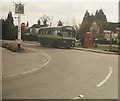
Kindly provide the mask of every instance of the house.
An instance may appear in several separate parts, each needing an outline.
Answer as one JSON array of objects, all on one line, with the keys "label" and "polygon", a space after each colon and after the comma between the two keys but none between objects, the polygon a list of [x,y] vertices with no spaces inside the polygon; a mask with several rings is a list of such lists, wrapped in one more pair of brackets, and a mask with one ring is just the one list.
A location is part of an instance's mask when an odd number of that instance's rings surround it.
[{"label": "house", "polygon": [[45,26],[47,25],[41,25],[40,20],[38,20],[37,24],[33,24],[29,29],[29,33],[30,35],[34,35],[38,34],[38,30],[42,27],[47,27],[49,25]]},{"label": "house", "polygon": [[37,34],[39,29],[39,28],[42,26],[38,24],[34,24],[33,26],[32,24],[32,28],[31,26],[29,30],[30,33],[28,34],[32,35],[36,35]]},{"label": "house", "polygon": [[112,22],[107,22],[104,27],[104,30],[109,30],[113,32],[116,32],[118,27],[119,29],[120,27],[120,22],[116,23]]},{"label": "house", "polygon": [[120,23],[118,23],[108,22],[105,26],[104,35],[104,39],[107,39],[105,40],[110,41],[110,32],[112,37],[112,42],[116,44],[118,43],[119,35],[120,37],[120,31],[119,33],[120,29],[119,31],[120,25]]}]

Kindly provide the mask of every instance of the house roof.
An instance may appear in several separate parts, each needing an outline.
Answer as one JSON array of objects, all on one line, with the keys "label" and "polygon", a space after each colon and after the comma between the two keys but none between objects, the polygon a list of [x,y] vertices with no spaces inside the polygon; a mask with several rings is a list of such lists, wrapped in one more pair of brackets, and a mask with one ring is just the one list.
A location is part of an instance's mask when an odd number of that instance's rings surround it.
[{"label": "house roof", "polygon": [[120,22],[116,23],[111,22],[107,22],[105,25],[105,30],[111,30],[115,32],[117,27],[120,27]]}]

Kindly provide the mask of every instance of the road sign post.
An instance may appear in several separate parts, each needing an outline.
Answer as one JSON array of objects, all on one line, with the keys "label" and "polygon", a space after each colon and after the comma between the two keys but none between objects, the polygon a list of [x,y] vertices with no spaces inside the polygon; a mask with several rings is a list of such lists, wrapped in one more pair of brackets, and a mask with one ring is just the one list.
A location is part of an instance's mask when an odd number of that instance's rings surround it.
[{"label": "road sign post", "polygon": [[18,39],[16,41],[18,45],[18,51],[22,50],[21,49],[22,40],[21,37],[21,15],[24,14],[24,4],[19,3],[15,3],[15,14],[18,14]]},{"label": "road sign post", "polygon": [[20,44],[21,36],[21,16],[22,15],[18,14],[18,39],[17,41],[18,47],[19,52],[21,48],[21,42]]},{"label": "road sign post", "polygon": [[110,51],[112,51],[112,30],[110,33]]}]

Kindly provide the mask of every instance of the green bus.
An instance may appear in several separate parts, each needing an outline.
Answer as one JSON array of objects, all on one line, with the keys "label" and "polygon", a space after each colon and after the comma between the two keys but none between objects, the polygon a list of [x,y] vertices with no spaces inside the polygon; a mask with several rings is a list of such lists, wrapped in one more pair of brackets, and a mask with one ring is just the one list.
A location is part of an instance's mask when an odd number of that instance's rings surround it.
[{"label": "green bus", "polygon": [[74,47],[75,45],[75,31],[74,27],[70,26],[59,26],[57,27],[43,27],[39,29],[38,34],[38,42],[43,46],[48,46],[46,45],[52,46],[57,48],[62,47],[67,48]]}]

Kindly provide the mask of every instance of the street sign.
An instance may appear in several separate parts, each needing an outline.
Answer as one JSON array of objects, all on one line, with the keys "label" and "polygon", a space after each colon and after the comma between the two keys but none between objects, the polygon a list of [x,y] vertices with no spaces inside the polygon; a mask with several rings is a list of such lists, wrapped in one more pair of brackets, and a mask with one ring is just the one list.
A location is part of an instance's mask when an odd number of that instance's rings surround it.
[{"label": "street sign", "polygon": [[15,3],[15,13],[18,14],[24,14],[24,4],[19,3]]}]

